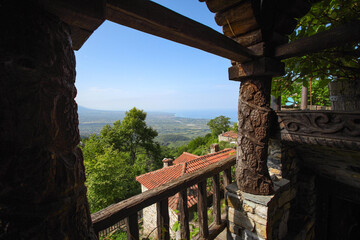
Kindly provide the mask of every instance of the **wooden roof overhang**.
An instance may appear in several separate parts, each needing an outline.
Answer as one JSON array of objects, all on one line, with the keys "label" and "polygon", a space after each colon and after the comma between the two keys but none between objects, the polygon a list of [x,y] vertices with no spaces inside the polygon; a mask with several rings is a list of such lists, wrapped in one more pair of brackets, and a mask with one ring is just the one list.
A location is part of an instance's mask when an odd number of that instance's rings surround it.
[{"label": "wooden roof overhang", "polygon": [[[130,27],[144,32],[199,49],[241,63],[252,61],[264,55],[264,46],[253,45],[247,49],[248,41],[254,41],[261,29],[262,35],[271,27],[272,37],[275,43],[274,49],[267,54],[274,58],[283,59],[306,54],[360,40],[360,26],[359,22],[347,24],[288,44],[286,34],[290,34],[296,27],[296,17],[301,17],[307,13],[311,6],[307,1],[300,0],[286,1],[264,1],[263,5],[259,5],[261,1],[255,0],[205,0],[210,11],[215,12],[215,19],[218,25],[223,26],[224,35],[202,24],[181,15],[158,4],[148,0],[79,0],[75,1],[67,0],[39,0],[46,9],[58,16],[72,28],[73,49],[78,51],[92,33],[106,20]],[[253,31],[252,35],[247,35],[247,39],[240,36],[245,33]]]}]

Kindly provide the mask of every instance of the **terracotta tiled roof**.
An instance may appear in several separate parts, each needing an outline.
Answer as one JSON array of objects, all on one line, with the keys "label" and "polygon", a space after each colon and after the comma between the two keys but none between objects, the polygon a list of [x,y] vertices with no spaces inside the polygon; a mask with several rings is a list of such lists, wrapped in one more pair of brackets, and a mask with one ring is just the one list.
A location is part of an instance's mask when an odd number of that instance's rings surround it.
[{"label": "terracotta tiled roof", "polygon": [[151,189],[167,182],[173,179],[175,179],[183,175],[184,167],[182,164],[177,164],[179,165],[175,165],[156,170],[136,177],[136,180],[146,187],[147,189]]},{"label": "terracotta tiled roof", "polygon": [[229,137],[235,139],[239,138],[238,137],[238,134],[234,132],[231,130],[222,134],[221,135],[225,137]]},{"label": "terracotta tiled roof", "polygon": [[[215,163],[228,157],[236,153],[234,149],[226,149],[215,153],[213,153],[202,156],[177,164],[138,176],[136,180],[143,185],[148,189],[151,189],[165,183],[169,181],[177,178],[187,173],[193,172],[210,165]],[[188,207],[194,206],[197,202],[197,185],[195,185],[190,187],[190,190],[188,190]],[[178,203],[178,194],[177,194],[169,198],[169,206],[173,209],[177,209]]]},{"label": "terracotta tiled roof", "polygon": [[192,160],[199,157],[199,156],[186,152],[183,152],[180,156],[173,161],[173,164],[177,164],[182,163],[187,161]]}]

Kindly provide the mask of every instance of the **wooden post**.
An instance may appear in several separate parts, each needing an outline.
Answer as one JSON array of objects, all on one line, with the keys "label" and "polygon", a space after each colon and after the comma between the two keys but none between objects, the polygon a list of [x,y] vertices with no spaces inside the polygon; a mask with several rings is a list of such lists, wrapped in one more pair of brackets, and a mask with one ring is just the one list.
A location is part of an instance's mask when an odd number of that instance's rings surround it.
[{"label": "wooden post", "polygon": [[307,109],[308,97],[308,87],[304,86],[302,86],[301,101],[301,110],[305,110]]},{"label": "wooden post", "polygon": [[274,111],[281,111],[281,96],[275,97],[276,96],[271,96],[271,102],[272,102],[271,106]]},{"label": "wooden post", "polygon": [[137,213],[131,215],[125,220],[126,224],[127,234],[127,239],[130,240],[139,240],[139,233],[138,222],[138,218]]},{"label": "wooden post", "polygon": [[2,1],[0,8],[0,27],[1,31],[0,44],[0,133],[0,239],[98,239],[93,230],[86,195],[85,178],[82,151],[77,147],[79,140],[77,105],[74,99],[76,95],[75,80],[75,58],[72,48],[69,27],[51,14],[43,11],[36,5],[36,1]]},{"label": "wooden post", "polygon": [[206,238],[209,234],[208,225],[207,206],[207,198],[206,185],[206,181],[203,181],[198,183],[198,201],[197,205],[199,224],[199,233],[200,237]]},{"label": "wooden post", "polygon": [[270,120],[270,101],[271,77],[254,77],[245,79],[241,83],[239,97],[238,125],[239,129],[238,148],[237,155],[238,159],[237,164],[237,183],[240,190],[253,194],[266,195],[273,193],[273,186],[268,172],[267,163],[267,155]]},{"label": "wooden post", "polygon": [[157,223],[158,239],[163,240],[168,240],[170,239],[169,230],[169,219],[168,202],[168,198],[165,198],[156,204],[157,208]]},{"label": "wooden post", "polygon": [[187,191],[186,189],[184,190],[179,192],[179,203],[180,221],[180,225],[181,239],[186,239],[186,240],[190,239],[189,222],[189,215],[187,203]]},{"label": "wooden post", "polygon": [[220,199],[220,187],[219,174],[217,174],[213,176],[213,208],[214,222],[218,225],[222,224],[221,223],[221,218]]}]

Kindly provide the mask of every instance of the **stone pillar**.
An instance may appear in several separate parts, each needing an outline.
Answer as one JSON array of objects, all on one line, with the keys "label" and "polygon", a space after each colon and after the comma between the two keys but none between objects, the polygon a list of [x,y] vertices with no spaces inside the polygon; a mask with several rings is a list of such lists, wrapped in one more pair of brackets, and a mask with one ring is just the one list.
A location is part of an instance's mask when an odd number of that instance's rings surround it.
[{"label": "stone pillar", "polygon": [[85,179],[82,152],[77,146],[79,141],[77,106],[74,100],[76,94],[75,83],[75,59],[71,44],[71,40],[68,27],[57,18],[43,11],[31,1],[2,1],[0,5],[0,77],[0,233],[1,239],[98,239],[93,231],[86,194]]},{"label": "stone pillar", "polygon": [[290,186],[289,181],[285,179],[274,178],[275,194],[264,196],[251,194],[238,190],[236,184],[232,184],[227,186],[228,193],[226,194],[228,217],[229,230],[228,235],[228,239],[246,239],[263,240],[267,239],[278,240],[284,239],[288,232],[287,224],[289,216],[290,206],[290,202],[294,197],[296,193]]},{"label": "stone pillar", "polygon": [[270,99],[271,77],[258,77],[256,78],[246,79],[241,82],[239,97],[238,125],[239,131],[237,154],[236,178],[238,186],[240,190],[248,193],[264,195],[268,195],[273,193],[273,186],[268,172],[267,163],[267,156],[270,120]]}]

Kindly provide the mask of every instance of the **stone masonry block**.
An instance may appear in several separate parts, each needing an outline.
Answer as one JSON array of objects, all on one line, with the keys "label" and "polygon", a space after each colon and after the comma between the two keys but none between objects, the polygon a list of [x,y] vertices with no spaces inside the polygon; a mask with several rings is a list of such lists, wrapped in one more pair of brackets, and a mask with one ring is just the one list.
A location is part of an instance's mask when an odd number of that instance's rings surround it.
[{"label": "stone masonry block", "polygon": [[238,211],[233,208],[229,207],[228,210],[228,220],[243,228],[247,229],[251,231],[254,229],[255,224],[253,220],[249,218],[246,214],[240,211]]},{"label": "stone masonry block", "polygon": [[267,219],[268,213],[268,207],[260,205],[257,205],[255,209],[255,213],[261,217],[265,219]]},{"label": "stone masonry block", "polygon": [[263,224],[261,225],[265,225],[267,224],[267,220],[255,214],[250,213],[246,213],[248,214],[246,215],[256,223]]},{"label": "stone masonry block", "polygon": [[245,201],[244,199],[243,204],[242,206],[244,211],[252,213],[256,212],[253,210],[256,208],[256,204],[250,201],[246,200]]},{"label": "stone masonry block", "polygon": [[242,206],[242,201],[240,197],[236,194],[229,192],[227,192],[227,202],[229,207],[233,207],[234,209],[241,210]]}]

